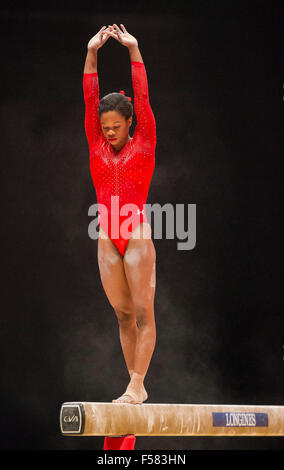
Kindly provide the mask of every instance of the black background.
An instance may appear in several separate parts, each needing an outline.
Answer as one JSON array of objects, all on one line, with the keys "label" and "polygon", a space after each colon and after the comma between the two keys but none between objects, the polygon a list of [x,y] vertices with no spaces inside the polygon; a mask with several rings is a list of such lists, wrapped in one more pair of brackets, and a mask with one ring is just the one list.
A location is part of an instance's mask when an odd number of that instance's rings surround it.
[{"label": "black background", "polygon": [[[117,2],[79,2],[73,7],[56,2],[24,3],[10,2],[1,8],[1,115],[2,233],[1,396],[1,448],[42,450],[71,449],[102,449],[103,438],[75,438],[61,436],[59,426],[60,405],[67,401],[110,401],[122,393],[129,380],[120,346],[117,321],[101,285],[97,261],[97,242],[88,237],[88,208],[97,201],[89,170],[88,147],[85,135],[82,78],[87,42],[103,25],[123,23],[137,39],[147,71],[151,104],[157,123],[156,165],[147,203],[197,204],[197,242],[194,251],[177,251],[177,240],[154,240],[157,253],[157,285],[155,301],[157,344],[145,382],[150,403],[181,403],[283,405],[284,338],[281,302],[280,261],[280,214],[281,142],[283,131],[283,52],[281,48],[283,12],[267,2],[244,3],[199,1],[154,3],[121,1]],[[282,449],[284,438],[216,438],[210,437],[176,438],[140,437],[136,443],[136,449]],[[99,52],[98,65],[101,95],[123,89],[133,97],[128,50],[111,38]]]}]

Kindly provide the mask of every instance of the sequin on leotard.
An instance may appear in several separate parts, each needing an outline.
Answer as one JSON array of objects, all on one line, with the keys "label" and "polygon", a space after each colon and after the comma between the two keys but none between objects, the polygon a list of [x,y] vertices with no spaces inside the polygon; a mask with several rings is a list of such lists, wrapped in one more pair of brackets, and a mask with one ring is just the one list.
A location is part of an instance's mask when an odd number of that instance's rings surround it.
[{"label": "sequin on leotard", "polygon": [[[99,99],[99,85],[97,73],[84,73],[83,78],[83,86],[85,105],[85,129],[89,146],[90,164],[90,170],[97,196],[98,205],[103,204],[107,209],[107,215],[100,209],[99,224],[123,256],[131,233],[137,225],[143,222],[147,222],[144,206],[147,200],[148,192],[155,164],[156,130],[155,119],[149,101],[147,74],[143,63],[131,60],[131,68],[134,97],[134,107],[137,123],[133,136],[118,153],[113,148],[103,134],[98,113]],[[121,233],[111,233],[111,216],[116,214],[119,222],[118,230],[130,214],[121,215],[120,210],[125,203],[138,205],[139,210],[129,229],[129,235],[123,237]],[[114,197],[113,202],[118,200],[114,196],[119,196],[119,203],[115,210],[115,204],[111,205],[111,197]]]}]

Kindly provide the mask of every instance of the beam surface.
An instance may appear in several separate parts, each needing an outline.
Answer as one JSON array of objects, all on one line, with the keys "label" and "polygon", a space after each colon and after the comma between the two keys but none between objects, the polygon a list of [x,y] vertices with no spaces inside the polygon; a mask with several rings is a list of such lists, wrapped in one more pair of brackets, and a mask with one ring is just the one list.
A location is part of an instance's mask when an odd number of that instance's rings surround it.
[{"label": "beam surface", "polygon": [[120,436],[131,434],[138,436],[284,436],[284,406],[221,405],[181,404],[142,404],[138,405],[96,402],[67,402],[62,404],[60,412],[60,427],[63,435],[80,436]]}]

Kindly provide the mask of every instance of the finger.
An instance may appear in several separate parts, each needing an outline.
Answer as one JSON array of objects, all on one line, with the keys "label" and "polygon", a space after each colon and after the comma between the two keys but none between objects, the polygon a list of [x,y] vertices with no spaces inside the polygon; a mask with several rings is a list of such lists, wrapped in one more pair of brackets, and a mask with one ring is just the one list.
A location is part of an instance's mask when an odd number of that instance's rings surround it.
[{"label": "finger", "polygon": [[124,33],[127,33],[127,31],[124,25],[122,24],[120,24],[121,27]]},{"label": "finger", "polygon": [[110,34],[107,30],[107,32],[104,32],[103,35],[103,41],[106,41],[108,38],[109,40]]},{"label": "finger", "polygon": [[118,36],[119,35],[119,31],[114,27],[112,27],[111,32],[112,34],[116,34]]},{"label": "finger", "polygon": [[119,40],[118,34],[113,32],[108,33],[111,34],[109,35],[116,39]]},{"label": "finger", "polygon": [[106,28],[106,29],[101,30],[99,33],[100,38],[102,39],[106,36],[104,35],[108,35],[109,33],[109,28],[103,27]]},{"label": "finger", "polygon": [[114,24],[114,26],[119,34],[122,34],[122,32],[117,25],[118,24]]},{"label": "finger", "polygon": [[114,31],[114,34],[116,34],[117,39],[121,41],[122,41],[122,37],[120,32],[118,31]]},{"label": "finger", "polygon": [[109,29],[108,34],[113,35],[117,35],[117,32],[114,30],[110,30]]}]

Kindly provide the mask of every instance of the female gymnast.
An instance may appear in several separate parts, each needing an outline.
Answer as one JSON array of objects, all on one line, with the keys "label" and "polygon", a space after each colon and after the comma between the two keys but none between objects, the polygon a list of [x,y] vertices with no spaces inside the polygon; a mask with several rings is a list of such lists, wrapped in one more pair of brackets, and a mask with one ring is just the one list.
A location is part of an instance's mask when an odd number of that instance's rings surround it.
[{"label": "female gymnast", "polygon": [[[102,27],[88,43],[87,54],[84,68],[83,81],[85,108],[85,127],[90,156],[90,170],[97,196],[99,208],[99,219],[98,260],[101,281],[108,300],[113,308],[118,321],[121,346],[130,377],[130,381],[123,395],[111,402],[118,403],[140,404],[149,398],[144,386],[144,381],[156,343],[156,329],[154,313],[154,299],[156,284],[156,251],[151,237],[152,233],[144,209],[155,164],[156,130],[155,119],[149,101],[147,76],[137,39],[128,33],[124,25],[112,25]],[[99,100],[99,89],[97,65],[97,52],[110,37],[116,39],[119,43],[128,48],[131,65],[132,80],[134,95],[134,106],[137,122],[133,137],[128,134],[132,123],[133,109],[131,98],[126,96],[123,90],[118,93],[110,93]],[[111,219],[115,215],[121,229],[128,214],[120,211],[125,204],[135,204],[138,208],[127,233],[112,234]],[[114,197],[118,202],[118,206],[112,206],[111,201]],[[107,208],[107,213],[100,209],[100,204]]]}]

